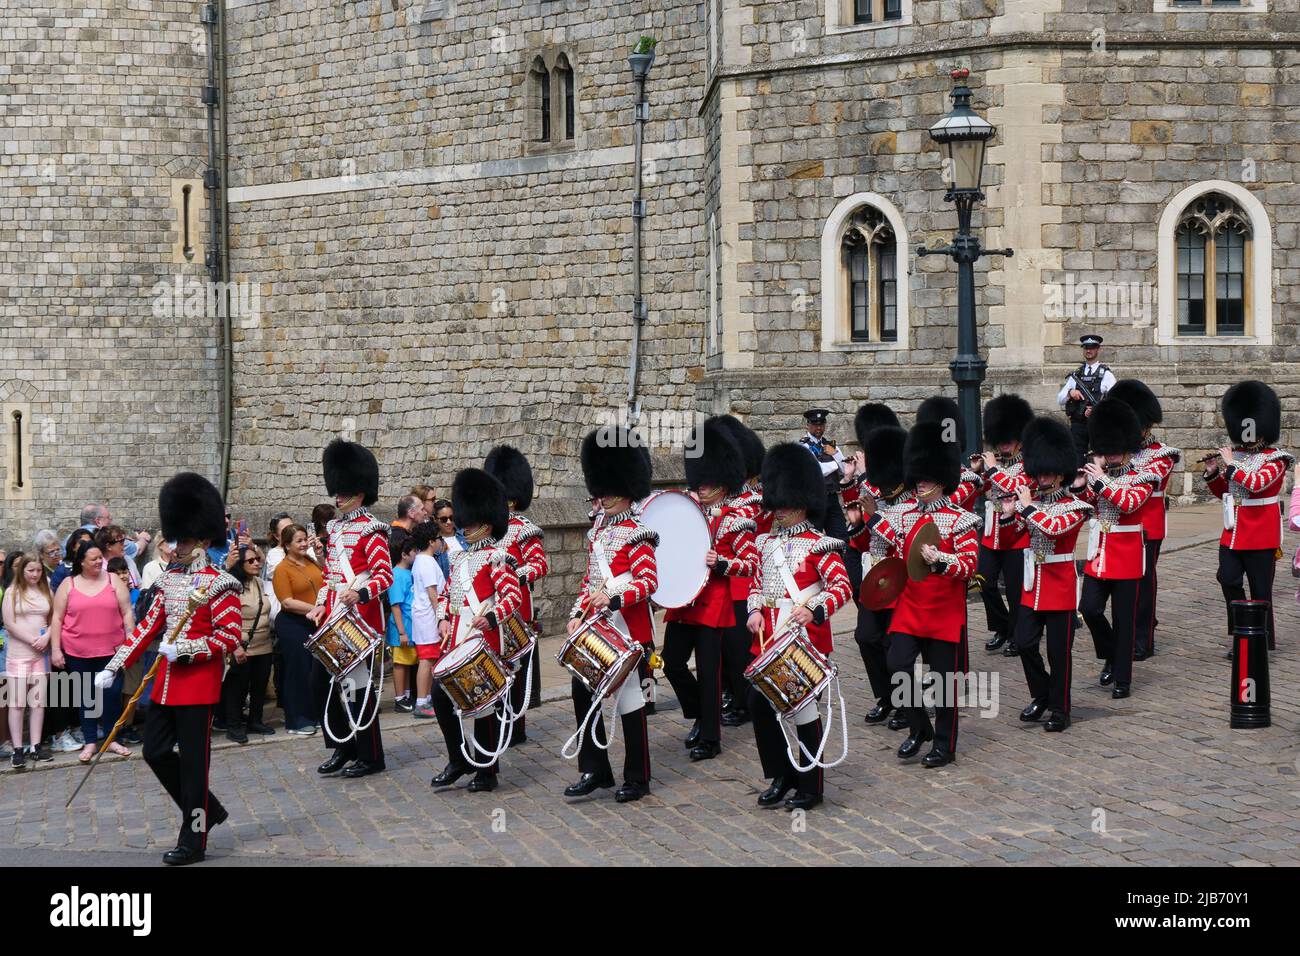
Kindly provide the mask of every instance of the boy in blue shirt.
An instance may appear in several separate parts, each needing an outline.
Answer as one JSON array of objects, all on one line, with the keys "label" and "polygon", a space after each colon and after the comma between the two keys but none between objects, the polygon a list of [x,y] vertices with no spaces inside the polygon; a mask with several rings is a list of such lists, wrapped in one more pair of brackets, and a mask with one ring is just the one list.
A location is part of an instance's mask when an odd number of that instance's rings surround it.
[{"label": "boy in blue shirt", "polygon": [[391,608],[387,625],[387,643],[392,649],[395,708],[397,712],[410,713],[413,709],[411,690],[411,672],[418,662],[416,649],[411,638],[412,602],[414,587],[411,569],[417,552],[414,539],[408,538],[401,543],[399,560],[393,568],[393,582],[387,592],[388,602]]}]

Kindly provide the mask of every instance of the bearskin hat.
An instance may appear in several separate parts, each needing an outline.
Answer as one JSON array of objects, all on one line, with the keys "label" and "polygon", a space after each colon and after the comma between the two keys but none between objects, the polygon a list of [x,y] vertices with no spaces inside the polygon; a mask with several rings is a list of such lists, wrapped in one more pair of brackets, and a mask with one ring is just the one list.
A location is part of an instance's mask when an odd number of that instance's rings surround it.
[{"label": "bearskin hat", "polygon": [[823,516],[827,498],[825,482],[816,458],[807,447],[796,443],[786,442],[775,445],[766,453],[761,470],[764,508],[771,511],[782,509],[805,510],[811,523],[819,524]]},{"label": "bearskin hat", "polygon": [[457,527],[466,527],[483,524],[490,525],[493,538],[502,538],[507,532],[509,517],[506,489],[498,479],[482,469],[472,468],[459,471],[454,479],[452,489],[452,504]]},{"label": "bearskin hat", "polygon": [[943,423],[950,420],[954,423],[955,434],[960,435],[964,434],[964,428],[963,419],[958,405],[953,399],[940,395],[936,395],[923,401],[917,409],[916,418],[916,424],[931,422]]},{"label": "bearskin hat", "polygon": [[946,426],[940,421],[930,421],[916,424],[907,435],[903,453],[904,484],[913,489],[920,480],[927,480],[941,484],[946,494],[952,494],[957,488],[960,481],[961,465],[959,441],[945,441]]},{"label": "bearskin hat", "polygon": [[1271,444],[1279,440],[1281,428],[1281,406],[1276,392],[1266,383],[1255,380],[1245,380],[1231,387],[1223,396],[1221,408],[1228,433],[1234,442],[1245,444],[1260,442]]},{"label": "bearskin hat", "polygon": [[370,450],[357,443],[336,439],[325,448],[322,459],[324,480],[327,491],[331,496],[363,494],[363,505],[368,506],[378,501],[379,481],[378,463]]},{"label": "bearskin hat", "polygon": [[647,497],[651,488],[652,468],[648,449],[643,447],[638,434],[620,425],[616,428],[602,427],[594,430],[584,438],[581,448],[581,465],[588,491],[594,497],[614,496],[625,497],[634,501]]},{"label": "bearskin hat", "polygon": [[854,427],[859,447],[865,449],[869,435],[878,428],[888,426],[898,427],[900,423],[896,415],[888,406],[881,403],[868,403],[861,406],[855,415]]},{"label": "bearskin hat", "polygon": [[719,424],[728,429],[733,439],[741,450],[745,465],[746,479],[759,475],[761,471],[766,450],[762,441],[755,432],[730,414],[715,417]]},{"label": "bearskin hat", "polygon": [[206,540],[214,543],[224,541],[226,537],[225,509],[222,497],[216,487],[204,477],[191,472],[183,472],[175,475],[162,486],[158,499],[160,526],[164,539],[173,542]]},{"label": "bearskin hat", "polygon": [[904,483],[903,454],[908,432],[896,425],[886,425],[877,428],[868,435],[863,449],[866,460],[866,472],[868,481],[884,492],[889,492]]},{"label": "bearskin hat", "polygon": [[521,452],[509,445],[498,445],[491,450],[484,461],[483,470],[501,482],[505,489],[508,501],[513,501],[518,511],[525,511],[531,503],[534,491],[534,483],[532,471],[529,461]]},{"label": "bearskin hat", "polygon": [[1088,419],[1088,432],[1091,451],[1098,455],[1116,455],[1124,453],[1135,453],[1142,448],[1142,429],[1136,413],[1127,403],[1107,397],[1094,407]]},{"label": "bearskin hat", "polygon": [[1003,394],[992,399],[984,406],[983,424],[984,440],[987,445],[994,447],[1012,441],[1019,441],[1024,429],[1034,417],[1033,410],[1027,401],[1015,394]]},{"label": "bearskin hat", "polygon": [[1123,402],[1131,407],[1137,415],[1141,428],[1145,430],[1162,421],[1162,410],[1159,400],[1147,385],[1136,379],[1123,379],[1115,383],[1105,396]]},{"label": "bearskin hat", "polygon": [[1023,470],[1031,479],[1046,474],[1062,475],[1066,485],[1073,481],[1077,473],[1077,450],[1071,433],[1064,423],[1052,417],[1037,416],[1027,425],[1022,436],[1024,458]]},{"label": "bearskin hat", "polygon": [[694,428],[684,456],[684,467],[687,486],[694,491],[705,485],[717,486],[726,490],[727,494],[733,495],[740,491],[746,481],[745,461],[742,451],[732,436],[731,431],[715,417],[704,420],[702,426]]}]

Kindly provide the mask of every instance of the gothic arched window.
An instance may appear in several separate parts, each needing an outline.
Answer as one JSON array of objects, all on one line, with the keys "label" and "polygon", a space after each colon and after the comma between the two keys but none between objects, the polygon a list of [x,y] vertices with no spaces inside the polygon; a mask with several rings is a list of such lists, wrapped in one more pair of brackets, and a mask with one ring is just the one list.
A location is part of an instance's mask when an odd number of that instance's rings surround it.
[{"label": "gothic arched window", "polygon": [[870,206],[862,206],[849,217],[841,242],[841,257],[849,342],[896,342],[898,337],[897,244],[893,228],[880,211]]},{"label": "gothic arched window", "polygon": [[1251,228],[1249,219],[1233,201],[1218,193],[1208,193],[1195,199],[1181,215],[1175,232],[1177,255],[1177,335],[1182,336],[1242,336],[1251,334]]}]

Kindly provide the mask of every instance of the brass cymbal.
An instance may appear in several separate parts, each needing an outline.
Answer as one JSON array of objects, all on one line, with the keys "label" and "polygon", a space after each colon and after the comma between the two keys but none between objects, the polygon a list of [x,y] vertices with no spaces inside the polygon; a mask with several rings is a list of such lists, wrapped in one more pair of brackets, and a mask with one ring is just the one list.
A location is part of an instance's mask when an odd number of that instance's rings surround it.
[{"label": "brass cymbal", "polygon": [[929,564],[922,555],[922,546],[928,544],[938,546],[941,540],[941,536],[937,525],[931,520],[927,518],[915,529],[907,554],[906,562],[909,578],[914,581],[920,581],[930,575],[931,571]]},{"label": "brass cymbal", "polygon": [[859,599],[862,605],[873,611],[885,610],[901,593],[907,580],[907,565],[900,557],[886,557],[875,564],[864,578],[860,588]]}]

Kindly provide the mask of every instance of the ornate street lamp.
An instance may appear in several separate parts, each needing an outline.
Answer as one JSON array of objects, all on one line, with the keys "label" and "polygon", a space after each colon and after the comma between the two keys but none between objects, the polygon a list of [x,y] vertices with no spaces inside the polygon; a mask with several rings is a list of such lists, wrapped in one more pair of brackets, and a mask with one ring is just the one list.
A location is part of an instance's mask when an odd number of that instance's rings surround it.
[{"label": "ornate street lamp", "polygon": [[917,256],[948,255],[958,264],[958,356],[949,366],[958,391],[958,403],[964,423],[963,443],[966,454],[974,454],[981,449],[981,418],[980,383],[984,380],[987,364],[978,351],[973,264],[982,257],[990,255],[1013,256],[1013,249],[985,250],[970,230],[973,205],[984,197],[980,187],[987,143],[996,132],[995,128],[970,108],[971,90],[966,84],[969,69],[954,69],[950,75],[956,84],[952,92],[953,109],[929,129],[930,136],[939,145],[944,157],[944,174],[949,187],[944,199],[955,203],[958,214],[958,232],[950,245],[936,249],[917,248]]}]

